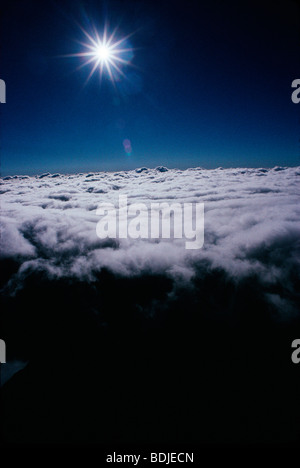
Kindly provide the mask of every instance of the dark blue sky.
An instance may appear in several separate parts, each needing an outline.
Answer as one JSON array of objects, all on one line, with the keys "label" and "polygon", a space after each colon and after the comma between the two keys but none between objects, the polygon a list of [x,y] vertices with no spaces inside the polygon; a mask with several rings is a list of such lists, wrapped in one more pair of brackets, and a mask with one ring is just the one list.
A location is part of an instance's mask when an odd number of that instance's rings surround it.
[{"label": "dark blue sky", "polygon": [[[142,166],[154,167],[158,165],[183,168],[193,166],[211,167],[300,165],[299,124],[299,106],[291,102],[291,82],[300,76],[298,31],[300,27],[298,2],[289,0],[271,2],[261,1],[156,1],[22,1],[10,0],[1,12],[1,79],[5,80],[7,88],[7,104],[1,104],[1,163],[3,175],[17,173],[64,172],[129,169]],[[85,39],[77,23],[90,31],[92,21],[101,32],[105,19],[110,25],[110,32],[117,25],[119,38],[134,32],[129,40],[133,50],[132,66],[123,66],[126,78],[116,82],[116,90],[105,76],[101,84],[96,73],[84,87],[90,66],[75,70],[82,62],[78,57],[64,58],[58,56],[79,52],[82,48],[76,41]],[[132,154],[126,154],[123,144],[124,139],[131,140]]]}]

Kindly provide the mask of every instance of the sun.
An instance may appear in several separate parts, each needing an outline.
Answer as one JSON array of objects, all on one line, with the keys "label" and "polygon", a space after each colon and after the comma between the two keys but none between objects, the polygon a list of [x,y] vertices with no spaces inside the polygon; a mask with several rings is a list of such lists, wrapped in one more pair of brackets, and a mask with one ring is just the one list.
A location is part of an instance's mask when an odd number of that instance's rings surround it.
[{"label": "sun", "polygon": [[68,54],[67,57],[79,57],[84,61],[77,69],[90,65],[91,69],[87,78],[86,83],[87,83],[97,70],[99,72],[101,81],[104,73],[110,80],[113,84],[122,77],[126,77],[123,69],[128,65],[132,64],[130,62],[133,56],[133,50],[128,43],[128,39],[131,35],[121,38],[116,37],[117,30],[115,29],[109,36],[105,25],[102,36],[94,27],[90,33],[81,27],[80,28],[87,40],[86,42],[79,42],[83,48],[81,51],[73,54]]},{"label": "sun", "polygon": [[105,45],[100,45],[102,46],[97,47],[95,51],[95,55],[99,58],[100,61],[104,61],[104,62],[109,59],[110,55],[111,57],[112,55],[110,48]]}]

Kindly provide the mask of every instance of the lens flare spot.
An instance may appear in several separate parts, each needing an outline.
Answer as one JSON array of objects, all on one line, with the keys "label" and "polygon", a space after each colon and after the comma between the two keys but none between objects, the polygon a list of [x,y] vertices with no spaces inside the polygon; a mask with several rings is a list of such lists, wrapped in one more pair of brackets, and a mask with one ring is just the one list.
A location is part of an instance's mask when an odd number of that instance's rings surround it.
[{"label": "lens flare spot", "polygon": [[123,144],[124,149],[126,154],[129,156],[130,156],[132,152],[132,148],[131,141],[128,139],[124,139]]}]

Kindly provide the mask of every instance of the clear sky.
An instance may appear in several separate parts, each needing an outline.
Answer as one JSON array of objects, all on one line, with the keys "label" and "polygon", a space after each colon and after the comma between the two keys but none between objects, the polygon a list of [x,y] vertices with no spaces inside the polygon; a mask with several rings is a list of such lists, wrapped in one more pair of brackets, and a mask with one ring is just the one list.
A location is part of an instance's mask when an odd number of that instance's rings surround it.
[{"label": "clear sky", "polygon": [[[194,166],[212,167],[300,165],[299,120],[300,105],[292,104],[291,97],[293,80],[300,77],[299,48],[299,3],[291,0],[277,1],[165,1],[121,0],[91,1],[21,1],[11,0],[1,11],[1,78],[6,81],[8,103],[0,105],[1,119],[1,174],[33,174],[43,172],[66,172],[131,169],[142,166],[153,167],[160,165],[183,168]],[[105,23],[109,35],[117,27],[115,40],[131,35],[124,43],[130,50],[128,63],[119,63],[124,76],[119,74],[113,85],[105,69],[100,83],[98,68],[86,84],[92,64],[77,68],[85,62],[83,57],[64,57],[87,49],[80,42],[88,42],[81,28],[93,35],[93,25],[101,37]],[[125,151],[124,140],[129,140],[132,151]]]}]

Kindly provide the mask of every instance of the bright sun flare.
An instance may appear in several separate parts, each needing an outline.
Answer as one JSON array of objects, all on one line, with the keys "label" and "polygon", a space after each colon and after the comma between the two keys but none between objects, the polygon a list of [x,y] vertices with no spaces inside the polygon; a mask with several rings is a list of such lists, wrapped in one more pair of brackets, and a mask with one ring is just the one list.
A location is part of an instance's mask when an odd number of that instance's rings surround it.
[{"label": "bright sun flare", "polygon": [[78,69],[86,66],[90,64],[92,68],[86,81],[87,83],[98,69],[100,74],[100,78],[101,80],[104,72],[113,83],[117,79],[121,76],[125,77],[122,67],[129,64],[130,60],[132,57],[132,48],[128,46],[127,40],[129,36],[119,39],[115,39],[116,32],[116,28],[109,37],[105,28],[102,36],[99,35],[95,28],[92,35],[81,27],[82,31],[88,40],[88,42],[79,42],[84,47],[83,51],[77,53],[66,55],[69,57],[79,57],[85,59]]},{"label": "bright sun flare", "polygon": [[106,61],[110,56],[111,54],[110,48],[106,46],[99,46],[95,51],[96,56],[102,61]]}]

